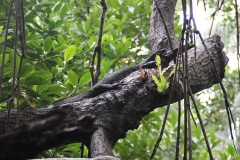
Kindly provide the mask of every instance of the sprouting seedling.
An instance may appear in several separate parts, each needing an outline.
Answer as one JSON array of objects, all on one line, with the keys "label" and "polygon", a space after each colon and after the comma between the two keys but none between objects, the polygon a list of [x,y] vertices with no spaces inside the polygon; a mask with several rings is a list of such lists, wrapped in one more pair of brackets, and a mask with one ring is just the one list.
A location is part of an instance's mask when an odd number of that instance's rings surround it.
[{"label": "sprouting seedling", "polygon": [[[169,83],[165,77],[164,78],[161,66],[161,60],[160,56],[157,55],[155,59],[157,67],[158,75],[159,76],[152,75],[152,78],[155,83],[157,86],[157,90],[160,94],[161,93],[165,92],[168,87],[169,87]],[[157,78],[158,77],[160,78]]]}]

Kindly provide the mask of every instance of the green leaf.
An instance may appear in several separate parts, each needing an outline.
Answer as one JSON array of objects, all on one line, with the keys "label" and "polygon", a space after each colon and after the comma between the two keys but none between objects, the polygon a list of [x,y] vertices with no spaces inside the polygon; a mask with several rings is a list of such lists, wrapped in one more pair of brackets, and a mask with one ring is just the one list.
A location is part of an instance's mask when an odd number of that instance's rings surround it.
[{"label": "green leaf", "polygon": [[57,40],[53,40],[52,43],[52,45],[54,49],[60,46],[59,42]]},{"label": "green leaf", "polygon": [[68,79],[71,85],[72,84],[74,86],[76,86],[78,82],[78,77],[76,73],[74,71],[70,70],[68,74]]},{"label": "green leaf", "polygon": [[65,45],[65,38],[64,40],[63,36],[59,35],[57,37],[58,41],[60,44],[61,45]]},{"label": "green leaf", "polygon": [[5,67],[4,70],[4,75],[3,73],[4,77],[11,77],[12,75],[13,68],[11,67]]},{"label": "green leaf", "polygon": [[21,78],[25,77],[30,74],[33,70],[33,69],[32,65],[26,64],[24,65],[22,65],[20,75]]},{"label": "green leaf", "polygon": [[52,77],[52,73],[47,71],[36,71],[32,73],[27,76],[30,77],[39,76],[45,79],[51,79]]},{"label": "green leaf", "polygon": [[67,46],[60,46],[56,48],[52,51],[55,52],[62,52],[65,48],[66,50]]},{"label": "green leaf", "polygon": [[51,84],[49,85],[42,90],[41,93],[41,94],[46,95],[50,95],[54,94],[57,95],[61,95],[61,92],[66,90],[66,88],[57,84]]},{"label": "green leaf", "polygon": [[121,22],[122,20],[122,24],[124,24],[127,18],[127,17],[126,13],[122,18]]},{"label": "green leaf", "polygon": [[152,75],[152,78],[157,86],[160,86],[161,85],[159,81],[155,75]]},{"label": "green leaf", "polygon": [[168,146],[169,146],[171,141],[170,142],[170,137],[168,135],[165,139],[165,145]]},{"label": "green leaf", "polygon": [[235,150],[233,146],[232,145],[228,145],[227,149],[227,153],[232,156],[234,156],[235,152]]},{"label": "green leaf", "polygon": [[51,37],[47,37],[44,41],[43,44],[44,49],[47,53],[48,52],[51,50],[52,46],[52,41]]},{"label": "green leaf", "polygon": [[90,19],[87,19],[86,23],[85,21],[85,32],[87,33],[90,28]]},{"label": "green leaf", "polygon": [[127,53],[129,51],[129,47],[132,45],[131,42],[128,42],[124,43],[124,44],[122,48],[122,52],[124,53]]},{"label": "green leaf", "polygon": [[31,34],[27,36],[26,39],[28,41],[34,40],[42,38],[42,36],[37,34]]},{"label": "green leaf", "polygon": [[232,11],[233,9],[233,7],[229,7],[231,6],[224,8],[223,11],[228,13]]},{"label": "green leaf", "polygon": [[97,39],[95,36],[91,36],[88,42],[89,49],[90,48],[92,48],[96,45]]},{"label": "green leaf", "polygon": [[68,46],[64,53],[64,59],[67,63],[70,59],[73,59],[71,58],[75,55],[76,51],[76,46],[75,45],[72,45]]},{"label": "green leaf", "polygon": [[216,147],[216,146],[222,142],[222,140],[218,140],[212,143],[212,148]]},{"label": "green leaf", "polygon": [[110,1],[114,8],[115,7],[119,7],[120,5],[118,1],[119,0],[110,0]]},{"label": "green leaf", "polygon": [[59,66],[62,66],[63,64],[63,62],[61,58],[59,57],[58,56],[56,60],[55,60]]},{"label": "green leaf", "polygon": [[66,14],[67,16],[68,9],[65,3],[64,3],[61,9],[60,14],[61,19],[65,19],[66,16],[67,18]]},{"label": "green leaf", "polygon": [[159,76],[162,78],[160,80],[161,86],[159,86],[159,88],[161,92],[160,93],[165,91],[168,87],[168,83],[165,78],[164,76]]},{"label": "green leaf", "polygon": [[177,122],[178,118],[177,112],[173,112],[171,116],[171,122],[173,126],[175,126]]},{"label": "green leaf", "polygon": [[219,154],[222,160],[226,160],[227,158],[227,156],[225,152],[219,152]]},{"label": "green leaf", "polygon": [[58,1],[53,7],[53,12],[57,12],[60,11],[61,7],[62,7],[62,3]]},{"label": "green leaf", "polygon": [[161,59],[160,56],[156,55],[156,59],[155,60],[158,67],[161,63]]},{"label": "green leaf", "polygon": [[45,70],[45,71],[49,70],[47,66],[46,65],[46,64],[39,62],[38,62],[32,66],[35,68],[33,69],[38,70]]},{"label": "green leaf", "polygon": [[168,76],[169,79],[175,72],[175,69],[173,69]]},{"label": "green leaf", "polygon": [[[10,53],[9,59],[12,67],[14,66],[14,53]],[[16,64],[15,64],[17,69],[16,74],[18,71],[18,70],[20,62],[20,57],[18,56],[16,56]]]},{"label": "green leaf", "polygon": [[66,88],[69,92],[73,92],[74,88],[73,85],[69,84],[71,83],[66,83],[65,88],[66,86]]},{"label": "green leaf", "polygon": [[197,127],[194,131],[194,136],[198,139],[200,139],[202,134],[202,129],[201,131],[200,127]]},{"label": "green leaf", "polygon": [[201,155],[201,160],[206,160],[207,158],[207,153],[206,152],[202,154]]},{"label": "green leaf", "polygon": [[81,86],[85,84],[91,79],[91,75],[90,72],[85,73],[82,77],[81,77],[79,82],[79,86]]},{"label": "green leaf", "polygon": [[[4,60],[4,64],[6,64],[8,62],[9,58],[9,54],[5,54]],[[0,65],[2,62],[2,55],[0,55]]]},{"label": "green leaf", "polygon": [[65,65],[64,70],[67,71],[68,71],[77,67],[79,65],[76,63],[74,64],[69,64]]},{"label": "green leaf", "polygon": [[23,82],[24,85],[39,85],[48,84],[48,81],[42,77],[40,76],[30,76],[26,78]]},{"label": "green leaf", "polygon": [[[155,59],[158,68],[158,73],[160,75],[160,78],[161,78],[162,75],[161,59],[160,56],[157,55]],[[162,80],[160,79],[160,80]]]},{"label": "green leaf", "polygon": [[[3,43],[5,40],[5,36],[1,36],[3,37],[0,37],[0,43]],[[8,36],[7,39],[13,38],[12,37],[12,36]]]},{"label": "green leaf", "polygon": [[[0,13],[1,13],[5,14],[6,12],[5,8],[1,5],[0,6]],[[1,31],[0,30],[0,32],[1,32]]]},{"label": "green leaf", "polygon": [[[26,89],[26,95],[28,95],[35,98],[40,97],[42,96],[38,93],[40,92],[33,91],[35,90]],[[24,86],[24,88],[25,88],[25,87]]]},{"label": "green leaf", "polygon": [[53,4],[53,2],[52,2],[44,1],[46,2],[41,2],[36,5],[38,6],[48,6]]},{"label": "green leaf", "polygon": [[31,40],[31,42],[27,44],[30,46],[32,46],[30,47],[37,49],[35,48],[41,49],[41,46],[38,41],[34,40]]}]

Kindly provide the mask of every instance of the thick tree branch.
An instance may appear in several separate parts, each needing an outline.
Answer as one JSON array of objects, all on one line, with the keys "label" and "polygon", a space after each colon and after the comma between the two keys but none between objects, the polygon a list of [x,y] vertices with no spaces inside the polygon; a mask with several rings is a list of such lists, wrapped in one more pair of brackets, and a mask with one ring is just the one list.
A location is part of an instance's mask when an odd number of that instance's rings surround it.
[{"label": "thick tree branch", "polygon": [[39,153],[47,149],[47,148],[51,148],[57,146],[62,145],[62,142],[66,143],[68,140],[68,143],[74,142],[83,141],[90,138],[90,136],[96,128],[93,126],[94,116],[88,115],[84,115],[78,118],[71,122],[63,124],[62,123],[66,114],[66,113],[60,110],[52,110],[45,115],[37,118],[32,121],[23,124],[18,127],[11,130],[5,133],[0,135],[0,147],[1,151],[0,158],[1,160],[8,159],[20,159],[18,160],[29,158],[33,158]]},{"label": "thick tree branch", "polygon": [[[126,84],[121,88],[117,90],[109,91],[92,98],[83,99],[82,101],[73,103],[64,104],[50,108],[43,107],[35,110],[24,110],[20,112],[20,122],[31,120],[36,116],[45,114],[53,109],[53,108],[58,107],[67,114],[67,115],[64,121],[67,122],[75,120],[82,115],[91,114],[96,115],[96,120],[94,124],[102,130],[93,134],[104,134],[100,140],[93,137],[100,137],[97,135],[93,135],[92,143],[105,144],[106,138],[110,147],[111,148],[119,138],[123,138],[128,130],[131,130],[137,128],[141,119],[151,111],[156,108],[166,105],[169,97],[169,92],[159,94],[156,90],[155,84],[149,79],[145,81],[141,81],[137,80],[140,75],[140,71],[136,71],[121,81]],[[207,88],[218,82],[214,71],[210,64],[208,56],[203,46],[200,46],[197,51],[197,59],[195,63],[193,50],[189,50],[189,81],[191,89],[195,93]],[[223,78],[224,72],[224,68],[227,62],[227,58],[222,50],[224,45],[220,42],[214,42],[212,37],[204,41],[206,42],[208,49],[213,55],[214,61],[221,77]],[[0,132],[4,131],[6,116],[7,116],[6,112],[0,112]],[[12,110],[10,121],[10,125],[14,127],[16,116],[16,110]],[[109,149],[106,149],[107,152],[102,153],[102,151],[94,152],[93,157],[106,154],[109,155]],[[95,150],[103,148],[102,146],[96,145],[91,145],[91,149]],[[150,69],[146,71],[150,74],[156,74],[156,69]],[[84,142],[90,147],[90,138]],[[62,144],[70,142],[63,140]],[[176,101],[177,97],[173,99]]]},{"label": "thick tree branch", "polygon": [[[153,2],[152,11],[150,23],[150,29],[148,37],[149,44],[152,51],[154,53],[158,51],[163,48],[167,48],[170,49],[168,39],[166,35],[166,31],[162,20],[157,10],[156,3]],[[158,8],[160,9],[163,16],[170,35],[171,43],[172,41],[173,48],[178,48],[179,43],[176,38],[174,34],[173,25],[174,27],[174,13],[177,0],[170,0],[172,1],[166,0],[157,0]]]}]

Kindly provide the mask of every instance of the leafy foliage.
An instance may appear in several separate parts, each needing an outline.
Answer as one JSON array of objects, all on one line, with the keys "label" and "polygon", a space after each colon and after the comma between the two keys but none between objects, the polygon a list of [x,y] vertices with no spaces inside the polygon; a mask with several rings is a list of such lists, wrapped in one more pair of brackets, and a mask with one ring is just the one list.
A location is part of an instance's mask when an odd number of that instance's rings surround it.
[{"label": "leafy foliage", "polygon": [[[89,89],[90,85],[90,75],[88,69],[89,64],[97,39],[99,23],[99,16],[101,12],[101,5],[97,2],[91,2],[91,4],[83,0],[78,2],[72,1],[63,2],[54,0],[24,1],[26,30],[27,57],[23,60],[22,67],[20,71],[21,95],[21,108],[29,106],[29,99],[37,107],[47,104],[61,98]],[[103,47],[103,60],[101,66],[102,71],[101,78],[110,71],[116,70],[126,65],[133,65],[136,61],[141,62],[147,55],[142,56],[141,50],[147,48],[147,41],[146,36],[148,31],[150,10],[150,4],[146,2],[136,1],[121,2],[121,6],[118,1],[107,1],[108,9],[105,22],[102,49]],[[9,34],[7,45],[7,56],[5,57],[4,90],[2,100],[9,97],[11,86],[9,82],[12,76],[13,58],[14,23],[10,23]],[[4,42],[3,36],[6,31],[6,12],[1,13],[1,35],[0,44]],[[8,1],[4,1],[1,5],[4,11],[8,11]],[[118,10],[115,9],[119,4],[121,8]],[[0,109],[5,109],[5,103]],[[0,50],[2,53],[3,49],[1,44]],[[17,57],[18,64],[21,57]],[[143,16],[144,12],[149,16]],[[137,56],[139,52],[141,55]],[[49,91],[53,89],[56,91]],[[139,24],[137,27],[135,24]]]}]

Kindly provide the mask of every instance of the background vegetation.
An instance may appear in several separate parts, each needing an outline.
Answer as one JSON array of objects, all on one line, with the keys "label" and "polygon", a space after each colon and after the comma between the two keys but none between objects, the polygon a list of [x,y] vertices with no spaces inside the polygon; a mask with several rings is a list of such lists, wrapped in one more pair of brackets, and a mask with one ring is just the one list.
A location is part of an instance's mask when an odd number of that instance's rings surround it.
[{"label": "background vegetation", "polygon": [[[89,69],[89,65],[97,40],[101,11],[101,6],[99,1],[80,0],[67,0],[63,1],[53,0],[24,0],[26,36],[26,45],[27,49],[26,56],[23,60],[20,72],[20,108],[36,108],[65,97],[88,90],[91,85],[91,79]],[[149,30],[152,1],[136,0],[105,0],[108,8],[105,19],[104,32],[102,43],[102,57],[100,78],[102,78],[107,74],[126,66],[133,65],[142,61],[150,52],[147,37]],[[234,151],[231,140],[229,138],[228,123],[225,112],[223,95],[218,85],[216,85],[211,88],[195,95],[196,97],[202,118],[204,122],[214,155],[217,159],[240,159]],[[114,149],[114,155],[123,159],[148,159],[152,151],[157,138],[162,121],[165,112],[165,108],[161,108],[154,111],[142,119],[139,129],[129,132],[126,138],[118,141]],[[216,22],[218,27],[213,28],[212,33],[218,33],[222,38],[225,43],[226,49],[229,53],[234,53],[236,58],[236,24],[234,17],[234,1],[226,1],[221,9],[217,14],[221,21]],[[14,62],[13,55],[14,51],[15,7],[13,9],[7,44],[7,55],[4,62],[3,91],[1,99],[0,110],[5,110],[11,93]],[[177,105],[172,105],[165,132],[165,136],[154,159],[170,159],[174,158],[177,121]],[[226,67],[224,83],[231,104],[237,125],[235,138],[239,137],[239,115],[240,100],[233,102],[240,90],[238,82],[238,74],[236,68]],[[208,155],[205,143],[199,126],[192,125],[193,147],[194,150],[193,155],[193,159],[208,159]],[[49,150],[39,155],[39,157],[79,157],[80,143],[74,143]],[[6,20],[9,7],[9,0],[2,0],[0,3],[0,52],[3,53],[4,36],[6,32]],[[179,36],[181,29],[180,18],[181,14],[181,3],[176,8],[175,23],[175,30],[176,36]],[[215,12],[216,4],[214,0],[207,0],[206,9],[209,13]],[[17,58],[17,69],[19,67],[21,51],[17,50],[19,55]],[[239,146],[239,142],[235,140],[235,144]],[[193,116],[197,119],[194,111]],[[85,149],[85,156],[88,154]],[[205,33],[205,37],[209,36]]]}]

